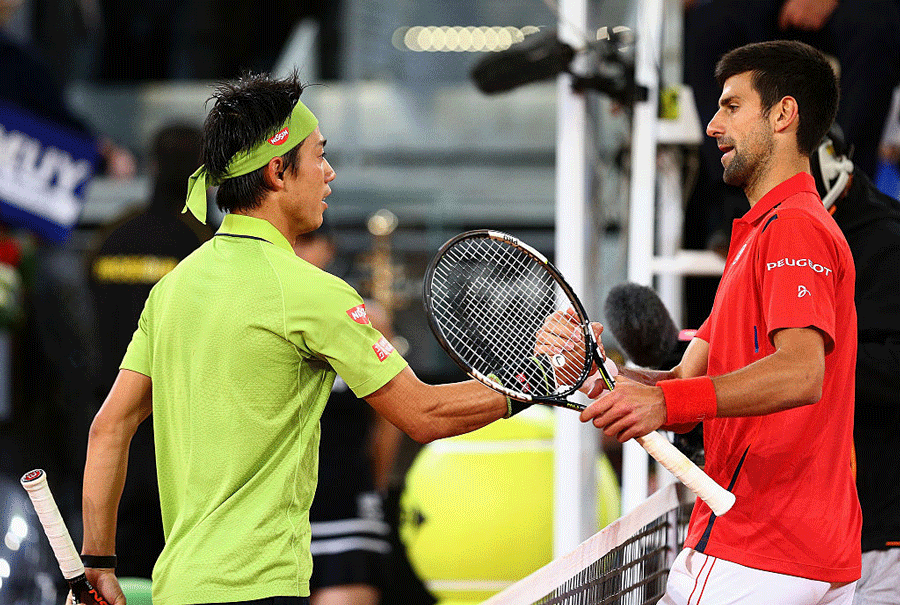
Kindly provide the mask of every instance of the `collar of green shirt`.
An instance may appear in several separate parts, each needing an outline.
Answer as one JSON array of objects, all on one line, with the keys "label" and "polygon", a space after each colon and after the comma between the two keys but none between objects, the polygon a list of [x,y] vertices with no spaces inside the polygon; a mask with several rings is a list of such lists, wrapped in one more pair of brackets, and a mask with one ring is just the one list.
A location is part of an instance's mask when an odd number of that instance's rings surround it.
[{"label": "collar of green shirt", "polygon": [[263,240],[288,251],[293,252],[293,247],[279,230],[266,220],[244,215],[229,213],[224,216],[221,226],[215,235],[231,236]]}]

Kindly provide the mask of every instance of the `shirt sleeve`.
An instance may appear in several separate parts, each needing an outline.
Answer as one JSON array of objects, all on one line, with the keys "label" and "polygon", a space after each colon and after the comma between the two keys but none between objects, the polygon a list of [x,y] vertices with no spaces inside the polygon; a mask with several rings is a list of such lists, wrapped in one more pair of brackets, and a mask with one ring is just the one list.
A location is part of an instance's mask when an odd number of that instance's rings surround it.
[{"label": "shirt sleeve", "polygon": [[771,342],[776,331],[788,328],[816,328],[824,337],[826,354],[834,348],[837,284],[843,273],[835,241],[826,228],[808,216],[780,216],[771,220],[760,235],[757,282],[760,291],[767,328],[767,336]]},{"label": "shirt sleeve", "polygon": [[149,302],[149,298],[139,319],[137,327],[128,346],[124,357],[120,365],[120,369],[127,369],[151,377],[148,330]]},{"label": "shirt sleeve", "polygon": [[[356,396],[362,398],[381,388],[407,366],[406,362],[382,334],[371,325],[363,301],[357,292],[342,280],[325,273],[316,276],[316,288],[308,288],[298,294],[288,310],[288,337],[303,350],[325,361],[339,374]],[[315,300],[311,300],[308,293],[315,291]]]},{"label": "shirt sleeve", "polygon": [[711,335],[710,334],[710,319],[708,316],[694,335],[693,337],[701,339],[708,343],[710,342]]}]

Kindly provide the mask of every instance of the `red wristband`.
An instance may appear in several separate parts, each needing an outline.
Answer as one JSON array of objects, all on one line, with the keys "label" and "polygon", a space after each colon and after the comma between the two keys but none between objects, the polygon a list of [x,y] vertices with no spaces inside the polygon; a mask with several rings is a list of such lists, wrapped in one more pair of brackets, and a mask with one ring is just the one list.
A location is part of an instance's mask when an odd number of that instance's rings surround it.
[{"label": "red wristband", "polygon": [[663,389],[666,407],[666,425],[676,425],[694,423],[717,416],[717,405],[716,394],[712,380],[709,376],[695,377],[697,378],[667,380],[658,382],[657,385]]}]

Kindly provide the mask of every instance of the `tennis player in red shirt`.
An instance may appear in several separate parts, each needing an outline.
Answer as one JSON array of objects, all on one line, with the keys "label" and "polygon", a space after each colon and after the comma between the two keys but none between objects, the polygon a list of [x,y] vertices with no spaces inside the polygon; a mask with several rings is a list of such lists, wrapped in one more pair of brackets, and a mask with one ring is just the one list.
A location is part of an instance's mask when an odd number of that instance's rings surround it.
[{"label": "tennis player in red shirt", "polygon": [[685,546],[673,565],[662,604],[850,604],[860,571],[861,514],[851,465],[856,344],[855,271],[850,250],[840,230],[820,203],[808,160],[832,123],[839,98],[834,72],[822,54],[803,43],[780,41],[743,46],[723,56],[715,74],[723,88],[717,111],[706,131],[719,142],[726,182],[743,188],[752,209],[734,224],[729,254],[710,317],[703,324],[676,368],[668,372],[623,369],[615,390],[604,394],[582,413],[582,418],[623,441],[661,427],[682,431],[704,422],[706,472],[736,495],[736,504],[718,519],[701,500],[695,505]]}]

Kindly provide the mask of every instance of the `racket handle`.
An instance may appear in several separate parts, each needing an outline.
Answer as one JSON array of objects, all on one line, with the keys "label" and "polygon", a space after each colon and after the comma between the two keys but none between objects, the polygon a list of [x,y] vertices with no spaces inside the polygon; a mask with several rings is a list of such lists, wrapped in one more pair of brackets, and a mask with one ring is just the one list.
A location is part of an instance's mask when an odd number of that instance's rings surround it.
[{"label": "racket handle", "polygon": [[79,554],[76,549],[48,485],[45,471],[38,469],[29,472],[22,477],[21,482],[28,494],[53,550],[65,579],[70,580],[84,574],[84,568]]},{"label": "racket handle", "polygon": [[82,562],[56,504],[48,484],[45,472],[40,468],[26,473],[20,481],[29,496],[57,559],[62,573],[70,588],[73,605],[110,605],[87,580]]},{"label": "racket handle", "polygon": [[717,516],[721,516],[731,508],[735,501],[735,495],[718,484],[679,450],[666,438],[655,431],[635,439],[651,456],[708,505]]}]

